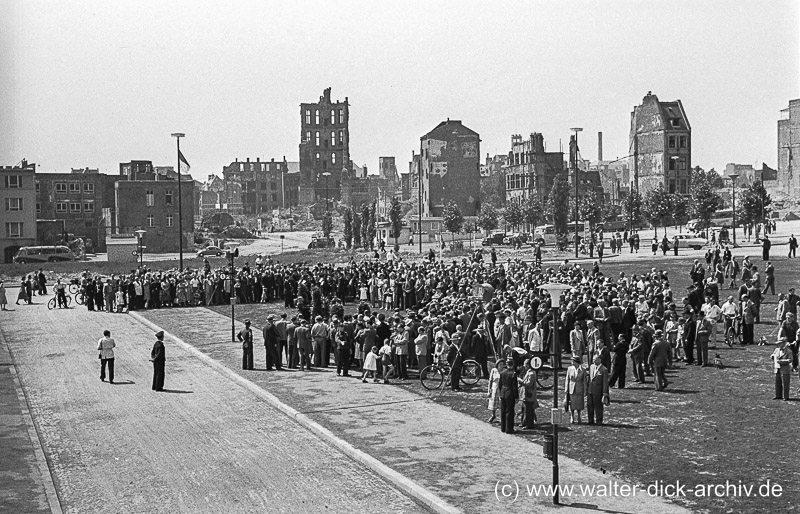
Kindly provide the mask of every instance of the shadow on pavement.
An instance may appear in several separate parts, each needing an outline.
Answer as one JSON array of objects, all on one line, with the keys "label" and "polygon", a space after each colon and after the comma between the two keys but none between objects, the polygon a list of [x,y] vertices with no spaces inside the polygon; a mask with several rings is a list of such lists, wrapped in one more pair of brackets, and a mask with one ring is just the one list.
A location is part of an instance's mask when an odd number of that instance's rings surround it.
[{"label": "shadow on pavement", "polygon": [[170,393],[181,394],[189,394],[194,392],[192,391],[176,390],[164,389],[160,392]]},{"label": "shadow on pavement", "polygon": [[112,384],[113,385],[132,385],[136,382],[129,380],[125,381],[117,381]]}]

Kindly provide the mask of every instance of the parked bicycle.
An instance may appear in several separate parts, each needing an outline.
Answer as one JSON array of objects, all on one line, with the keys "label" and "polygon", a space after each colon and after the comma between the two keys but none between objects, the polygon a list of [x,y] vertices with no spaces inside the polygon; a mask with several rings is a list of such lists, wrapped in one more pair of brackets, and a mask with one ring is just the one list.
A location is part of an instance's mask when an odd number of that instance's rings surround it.
[{"label": "parked bicycle", "polygon": [[[445,379],[450,376],[451,367],[446,361],[429,365],[422,369],[419,376],[422,386],[428,390],[435,390],[443,387]],[[479,363],[472,359],[467,359],[463,362],[460,381],[466,385],[473,386],[477,384],[481,377],[481,368]]]},{"label": "parked bicycle", "polygon": [[734,342],[741,343],[743,338],[741,327],[741,316],[726,316],[726,325],[730,325],[725,332],[725,342],[729,347],[733,347]]},{"label": "parked bicycle", "polygon": [[[48,301],[47,306],[50,311],[58,306],[58,299],[57,295],[56,295]],[[66,308],[69,308],[72,302],[72,297],[68,295],[65,295]],[[60,305],[59,308],[63,308]]]}]

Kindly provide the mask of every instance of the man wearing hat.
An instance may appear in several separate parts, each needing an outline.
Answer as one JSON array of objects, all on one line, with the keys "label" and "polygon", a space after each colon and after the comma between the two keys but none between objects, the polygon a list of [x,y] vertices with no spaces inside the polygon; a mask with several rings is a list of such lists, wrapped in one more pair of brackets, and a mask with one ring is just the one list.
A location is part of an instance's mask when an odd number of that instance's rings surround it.
[{"label": "man wearing hat", "polygon": [[515,405],[519,393],[517,379],[514,369],[514,362],[513,357],[507,357],[506,362],[507,368],[500,374],[498,394],[501,401],[501,431],[508,434],[514,434]]},{"label": "man wearing hat", "polygon": [[253,370],[253,338],[252,331],[250,327],[251,323],[249,319],[245,319],[245,328],[240,331],[237,335],[238,340],[242,342],[242,348],[243,352],[242,357],[242,370]]},{"label": "man wearing hat", "polygon": [[294,331],[294,336],[297,341],[297,346],[299,354],[299,359],[300,371],[305,371],[305,367],[311,370],[311,355],[313,348],[310,334],[309,323],[307,319],[302,319],[300,326],[296,327]]},{"label": "man wearing hat", "polygon": [[656,391],[660,391],[666,388],[668,384],[665,374],[666,365],[671,365],[671,348],[668,339],[663,337],[663,331],[659,329],[655,331],[655,341],[649,354],[648,361],[654,370],[655,378],[654,382]]},{"label": "man wearing hat", "polygon": [[163,343],[164,333],[163,331],[158,331],[155,335],[157,339],[151,351],[151,356],[150,360],[153,362],[154,370],[152,388],[155,391],[163,391],[165,374],[165,348]]},{"label": "man wearing hat", "polygon": [[696,358],[697,360],[696,365],[706,367],[711,366],[708,359],[708,344],[712,329],[711,321],[706,317],[704,312],[701,310],[696,314],[698,315],[695,339]]},{"label": "man wearing hat", "polygon": [[278,329],[275,323],[275,315],[269,314],[262,330],[266,356],[266,369],[271,370],[275,368],[278,370],[282,370],[281,356],[279,352],[280,336]]}]

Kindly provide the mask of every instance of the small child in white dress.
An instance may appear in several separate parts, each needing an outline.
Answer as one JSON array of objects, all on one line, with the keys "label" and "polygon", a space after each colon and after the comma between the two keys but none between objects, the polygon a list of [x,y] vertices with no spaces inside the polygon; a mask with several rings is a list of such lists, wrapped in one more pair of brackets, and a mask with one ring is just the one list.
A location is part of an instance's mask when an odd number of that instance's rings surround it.
[{"label": "small child in white dress", "polygon": [[377,367],[378,351],[377,346],[372,346],[371,350],[366,355],[364,359],[364,364],[363,366],[364,372],[362,376],[362,382],[366,383],[368,374],[373,378],[373,382],[378,382],[377,373],[376,375]]}]

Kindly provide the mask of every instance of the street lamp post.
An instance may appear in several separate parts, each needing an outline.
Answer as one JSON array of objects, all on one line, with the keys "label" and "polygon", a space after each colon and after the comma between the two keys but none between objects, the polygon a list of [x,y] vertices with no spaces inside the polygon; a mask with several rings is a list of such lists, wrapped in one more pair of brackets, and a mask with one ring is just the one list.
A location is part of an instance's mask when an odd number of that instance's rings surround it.
[{"label": "street lamp post", "polygon": [[738,174],[734,173],[729,175],[732,185],[732,200],[733,220],[732,225],[733,239],[733,243],[734,249],[736,246],[736,218],[735,195],[735,187],[736,181],[738,177]]},{"label": "street lamp post", "polygon": [[185,137],[185,133],[172,133],[171,135],[177,139],[177,168],[178,190],[178,208],[179,214],[178,218],[179,228],[179,268],[182,273],[183,269],[183,241],[182,218],[182,200],[181,187],[180,158],[180,138]]},{"label": "street lamp post", "polygon": [[135,231],[138,241],[138,247],[139,259],[140,269],[143,265],[143,249],[145,248],[142,244],[144,235],[146,231],[142,229]]},{"label": "street lamp post", "polygon": [[579,253],[578,236],[579,238],[578,225],[579,212],[578,203],[579,185],[578,168],[578,133],[584,129],[581,128],[571,128],[570,130],[574,132],[575,146],[574,156],[572,156],[573,161],[573,165],[575,185],[575,238],[574,242],[575,246],[575,258],[579,258]]},{"label": "street lamp post", "polygon": [[553,491],[553,504],[559,504],[559,493],[558,489],[559,479],[558,452],[558,428],[561,418],[561,412],[558,407],[558,397],[559,393],[558,380],[558,372],[561,356],[557,325],[557,321],[559,313],[559,307],[561,294],[565,291],[572,289],[569,285],[557,283],[550,283],[539,286],[539,289],[545,290],[549,294],[551,301],[551,310],[553,318],[553,342],[551,350],[552,361],[551,364],[553,376],[553,407],[551,411],[552,439],[552,456],[550,457],[553,463],[552,471]]},{"label": "street lamp post", "polygon": [[238,248],[226,251],[226,256],[229,261],[229,268],[230,284],[229,289],[231,309],[231,326],[232,342],[236,343],[235,318],[235,310],[236,298],[234,295],[234,285],[235,275],[234,260],[239,254]]}]

